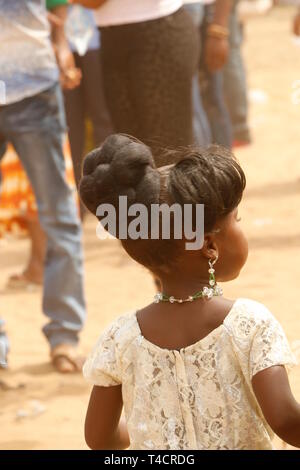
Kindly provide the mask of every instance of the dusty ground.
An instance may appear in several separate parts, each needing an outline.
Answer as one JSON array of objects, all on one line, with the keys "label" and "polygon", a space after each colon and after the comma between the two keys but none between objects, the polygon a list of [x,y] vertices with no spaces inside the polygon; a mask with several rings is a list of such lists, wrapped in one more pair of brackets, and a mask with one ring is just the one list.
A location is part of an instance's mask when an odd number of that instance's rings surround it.
[{"label": "dusty ground", "polygon": [[[300,339],[299,315],[300,197],[300,105],[292,104],[292,85],[300,76],[300,47],[293,44],[290,32],[291,10],[279,9],[267,17],[253,20],[247,25],[245,49],[245,55],[249,73],[249,86],[251,90],[262,90],[265,94],[265,102],[252,102],[250,119],[254,137],[254,144],[248,148],[236,152],[248,176],[248,190],[241,207],[242,223],[249,237],[250,253],[248,262],[238,280],[223,286],[228,297],[249,297],[265,303],[281,322],[291,343]],[[0,379],[12,388],[6,391],[0,388],[0,449],[86,449],[83,434],[83,424],[89,393],[89,387],[80,376],[67,377],[55,373],[48,363],[48,349],[40,330],[45,321],[40,308],[41,298],[40,293],[25,293],[13,294],[2,291],[1,296],[1,314],[6,320],[11,343],[10,370],[0,373]],[[85,354],[89,351],[104,326],[123,311],[140,306],[152,300],[153,284],[148,274],[128,258],[114,241],[98,242],[95,233],[96,222],[91,218],[86,223],[84,236],[86,260],[86,293],[88,305],[88,320],[82,336],[82,349]],[[3,287],[9,274],[20,270],[25,260],[28,246],[26,241],[12,241],[0,243],[0,283]],[[300,402],[300,376],[298,367],[291,375],[291,383],[296,396]]]}]

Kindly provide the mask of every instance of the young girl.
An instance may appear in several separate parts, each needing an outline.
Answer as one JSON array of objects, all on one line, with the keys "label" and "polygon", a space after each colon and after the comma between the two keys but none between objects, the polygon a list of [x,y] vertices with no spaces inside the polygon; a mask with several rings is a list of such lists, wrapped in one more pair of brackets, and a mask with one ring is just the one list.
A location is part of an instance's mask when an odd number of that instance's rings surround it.
[{"label": "young girl", "polygon": [[[121,240],[123,247],[131,257],[151,271],[161,281],[162,293],[156,295],[154,302],[141,309],[122,316],[112,323],[102,335],[84,367],[84,375],[94,385],[87,413],[85,428],[86,443],[93,449],[183,449],[273,449],[272,441],[273,431],[291,445],[300,446],[300,406],[295,400],[290,389],[285,365],[294,365],[295,361],[281,326],[265,306],[253,300],[239,298],[233,301],[222,297],[222,291],[215,281],[230,281],[238,276],[247,259],[247,242],[239,224],[238,208],[245,186],[245,175],[231,152],[215,146],[203,151],[182,148],[167,157],[178,163],[156,170],[149,148],[132,138],[122,135],[113,135],[108,138],[102,147],[86,156],[80,190],[84,203],[95,214],[99,203],[110,203],[118,210],[118,195],[128,195],[128,204],[141,203],[150,208],[152,203],[204,204],[204,244],[200,250],[185,250],[186,239],[153,239]],[[127,426],[119,419],[124,405]]]}]

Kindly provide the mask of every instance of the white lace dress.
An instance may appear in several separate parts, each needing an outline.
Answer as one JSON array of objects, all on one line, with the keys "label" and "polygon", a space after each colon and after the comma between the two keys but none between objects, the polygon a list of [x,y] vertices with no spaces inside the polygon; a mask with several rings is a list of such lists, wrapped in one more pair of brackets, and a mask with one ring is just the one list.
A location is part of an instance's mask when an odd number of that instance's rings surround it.
[{"label": "white lace dress", "polygon": [[273,434],[262,414],[251,385],[251,379],[256,373],[273,365],[286,365],[291,366],[297,363],[291,351],[285,335],[279,323],[263,304],[247,299],[238,298],[222,324],[207,336],[194,344],[178,351],[160,348],[147,340],[142,336],[135,312],[120,317],[105,330],[84,366],[84,375],[90,383],[100,386],[112,386],[122,384],[123,403],[131,444],[129,449],[212,449],[273,449],[272,440]]}]

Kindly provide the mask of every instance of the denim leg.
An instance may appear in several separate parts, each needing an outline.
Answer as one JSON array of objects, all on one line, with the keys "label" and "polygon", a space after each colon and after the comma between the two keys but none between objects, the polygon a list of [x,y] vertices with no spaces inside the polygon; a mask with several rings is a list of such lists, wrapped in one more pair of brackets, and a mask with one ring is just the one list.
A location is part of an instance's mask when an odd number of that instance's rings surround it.
[{"label": "denim leg", "polygon": [[[199,83],[198,72],[193,79],[192,89],[193,111],[193,124],[195,143],[200,146],[207,147],[211,142],[211,133],[209,123],[203,106],[200,89]],[[197,3],[192,3],[184,5],[184,7],[191,15],[197,28],[200,28],[203,20],[205,11],[204,8],[204,4],[199,2]],[[199,32],[199,42],[201,42],[201,37]]]},{"label": "denim leg", "polygon": [[184,7],[191,15],[194,21],[196,26],[199,27],[202,23],[204,16],[205,11],[204,8],[204,4],[200,2],[195,2],[197,3],[185,3]]},{"label": "denim leg", "polygon": [[207,114],[211,128],[213,142],[225,146],[230,149],[232,145],[232,128],[230,116],[224,100],[223,89],[223,71],[213,73],[209,73],[206,71],[202,71],[202,77],[203,97],[204,107],[207,113]]},{"label": "denim leg", "polygon": [[206,147],[211,144],[212,140],[211,132],[210,127],[203,105],[201,96],[199,83],[198,74],[194,77],[192,86],[194,113],[193,123],[195,142],[197,146]]},{"label": "denim leg", "polygon": [[[232,128],[230,115],[227,108],[224,96],[224,89],[223,91],[224,82],[223,69],[214,73],[210,73],[207,69],[205,62],[204,54],[202,54],[200,62],[200,85],[204,108],[206,112],[211,129],[213,143],[221,144],[229,148],[232,146]],[[213,20],[215,5],[213,4],[205,5],[205,13],[203,21],[200,28],[201,36],[203,43],[205,40],[207,27]]]},{"label": "denim leg", "polygon": [[245,68],[241,52],[242,36],[242,28],[238,21],[236,10],[234,9],[230,16],[230,52],[228,61],[224,68],[224,87],[225,97],[232,122],[234,138],[238,140],[243,140],[250,141],[250,133],[248,123],[248,109],[247,88],[247,84]]},{"label": "denim leg", "polygon": [[83,259],[81,241],[81,229],[74,195],[65,180],[65,165],[62,147],[63,138],[65,133],[65,124],[62,95],[59,85],[49,90],[15,104],[9,105],[0,111],[0,129],[2,124],[7,140],[11,141],[23,164],[30,180],[36,196],[40,222],[47,235],[48,243],[46,255],[44,278],[43,311],[51,321],[42,329],[52,347],[64,342],[74,344],[78,343],[78,334],[83,326],[85,318],[85,305],[83,289]]}]

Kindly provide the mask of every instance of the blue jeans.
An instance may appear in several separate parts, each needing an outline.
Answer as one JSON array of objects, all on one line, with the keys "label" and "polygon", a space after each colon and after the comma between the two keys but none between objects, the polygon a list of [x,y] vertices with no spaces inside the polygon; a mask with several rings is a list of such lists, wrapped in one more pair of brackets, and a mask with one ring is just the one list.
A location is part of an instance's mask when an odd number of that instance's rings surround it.
[{"label": "blue jeans", "polygon": [[[202,54],[200,68],[200,77],[201,91],[203,99],[203,104],[210,124],[213,142],[231,148],[232,144],[232,127],[230,115],[227,108],[224,95],[224,73],[223,69],[212,73],[207,70],[203,55]],[[201,32],[202,42],[204,43],[206,35],[206,29],[209,23],[211,23],[213,19],[214,9],[214,4],[205,6],[205,17],[200,27]]]},{"label": "blue jeans", "polygon": [[198,73],[193,80],[192,88],[193,110],[193,125],[195,144],[205,148],[212,143],[212,139],[211,130],[206,113],[204,109],[201,95],[200,91]]},{"label": "blue jeans", "polygon": [[36,197],[40,222],[48,239],[44,275],[43,310],[50,322],[42,329],[52,348],[61,343],[78,344],[78,334],[82,329],[86,314],[83,287],[83,257],[81,241],[81,228],[74,196],[65,179],[65,164],[62,147],[63,140],[66,130],[62,93],[60,88],[58,84],[39,94],[15,103],[0,107],[0,159],[5,152],[6,142],[11,142],[17,153],[27,173]]},{"label": "blue jeans", "polygon": [[212,73],[208,72],[204,65],[201,74],[201,84],[204,108],[207,114],[211,130],[213,143],[216,143],[224,146],[230,149],[232,145],[232,126],[230,117],[224,98],[223,71],[219,71]]},{"label": "blue jeans", "polygon": [[[207,72],[202,53],[202,58],[200,68],[200,87],[199,84],[199,76],[195,77],[193,84],[193,95],[194,117],[193,123],[195,139],[197,144],[203,146],[208,146],[212,141],[230,148],[232,144],[232,132],[230,116],[225,103],[223,89],[223,70],[213,73]],[[199,40],[203,46],[205,39],[205,31],[207,24],[212,20],[213,10],[213,6],[206,6],[199,2],[198,3],[186,4],[184,8],[191,14],[199,31]]]},{"label": "blue jeans", "polygon": [[230,16],[230,52],[228,61],[224,68],[224,85],[225,97],[230,115],[232,120],[234,137],[237,140],[251,141],[249,126],[248,125],[248,110],[247,87],[247,82],[245,68],[241,52],[241,47],[243,39],[242,27],[239,23],[235,6]]},{"label": "blue jeans", "polygon": [[[200,91],[198,73],[197,73],[193,80],[192,89],[193,111],[193,125],[195,144],[205,147],[209,145],[212,139],[211,134],[209,123],[203,105]],[[190,4],[186,4],[184,7],[191,15],[197,28],[200,28],[203,20],[205,11],[204,8],[204,4],[198,3],[192,3]],[[201,38],[199,32],[199,43]]]},{"label": "blue jeans", "polygon": [[201,25],[204,18],[205,13],[205,9],[204,5],[200,2],[195,2],[197,3],[185,3],[184,7],[191,15],[194,21],[195,25],[199,28]]}]

